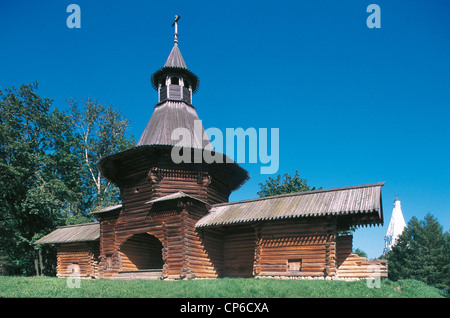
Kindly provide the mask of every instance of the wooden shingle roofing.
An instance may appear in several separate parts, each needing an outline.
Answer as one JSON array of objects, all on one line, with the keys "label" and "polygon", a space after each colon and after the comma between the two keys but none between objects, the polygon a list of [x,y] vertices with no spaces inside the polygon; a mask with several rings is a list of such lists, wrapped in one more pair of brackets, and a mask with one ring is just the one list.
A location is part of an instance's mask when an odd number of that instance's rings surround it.
[{"label": "wooden shingle roofing", "polygon": [[260,221],[275,220],[302,217],[336,215],[376,213],[377,217],[373,224],[382,224],[383,220],[382,212],[381,193],[383,183],[378,183],[356,186],[303,192],[281,195],[266,197],[250,200],[219,204],[214,205],[208,214],[198,221],[196,225],[197,228],[215,226],[219,226]]},{"label": "wooden shingle roofing", "polygon": [[[166,145],[204,149],[213,150],[210,140],[206,136],[205,130],[194,107],[189,106],[183,102],[175,101],[168,101],[156,107],[148,123],[136,146],[149,145]],[[175,136],[176,139],[172,139],[172,133],[180,128],[189,132],[189,139],[184,136]]]},{"label": "wooden shingle roofing", "polygon": [[182,56],[177,44],[175,44],[172,49],[168,57],[164,66],[165,67],[174,67],[187,69],[186,63],[185,62]]},{"label": "wooden shingle roofing", "polygon": [[196,75],[188,69],[180,51],[177,44],[175,43],[168,57],[164,66],[160,69],[153,73],[151,79],[152,85],[154,89],[158,90],[158,81],[162,75],[163,76],[170,74],[178,74],[183,76],[188,79],[192,86],[192,92],[194,93],[198,90],[199,84],[199,79],[197,75]]},{"label": "wooden shingle roofing", "polygon": [[100,236],[100,224],[96,222],[88,223],[61,227],[52,232],[35,242],[35,244],[51,244],[68,243],[90,241],[95,241],[99,240]]}]

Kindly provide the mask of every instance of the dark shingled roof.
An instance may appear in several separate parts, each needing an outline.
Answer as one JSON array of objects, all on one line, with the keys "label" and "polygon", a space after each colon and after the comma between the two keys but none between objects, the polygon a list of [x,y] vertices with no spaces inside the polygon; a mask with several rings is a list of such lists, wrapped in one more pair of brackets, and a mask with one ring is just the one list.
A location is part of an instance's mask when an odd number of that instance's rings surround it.
[{"label": "dark shingled roof", "polygon": [[219,204],[214,205],[208,214],[197,222],[196,227],[199,228],[213,226],[220,226],[232,224],[258,221],[284,219],[300,217],[322,216],[331,215],[362,214],[377,213],[376,218],[368,224],[382,224],[383,220],[381,198],[381,187],[385,182],[372,184],[339,188],[324,190],[318,190],[288,194],[266,197],[250,200]]},{"label": "dark shingled roof", "polygon": [[[166,145],[204,149],[213,150],[210,140],[206,135],[205,130],[194,107],[189,106],[183,102],[171,101],[167,101],[156,107],[148,123],[136,146],[149,145]],[[178,128],[188,129],[190,138],[185,138],[178,136],[174,137],[179,139],[171,140],[172,133]]]},{"label": "dark shingled roof", "polygon": [[53,244],[68,243],[90,241],[95,241],[99,240],[100,236],[100,224],[96,222],[94,223],[88,223],[61,227],[52,232],[35,242],[35,244]]},{"label": "dark shingled roof", "polygon": [[165,67],[171,67],[182,68],[187,69],[187,67],[179,49],[177,44],[175,43],[164,66]]},{"label": "dark shingled roof", "polygon": [[160,77],[170,74],[178,74],[183,76],[187,78],[190,82],[192,86],[192,92],[194,93],[198,90],[199,84],[199,79],[197,75],[196,75],[188,69],[180,51],[178,47],[177,43],[175,43],[165,63],[164,67],[152,74],[151,80],[153,88],[157,90],[158,88],[158,81]]}]

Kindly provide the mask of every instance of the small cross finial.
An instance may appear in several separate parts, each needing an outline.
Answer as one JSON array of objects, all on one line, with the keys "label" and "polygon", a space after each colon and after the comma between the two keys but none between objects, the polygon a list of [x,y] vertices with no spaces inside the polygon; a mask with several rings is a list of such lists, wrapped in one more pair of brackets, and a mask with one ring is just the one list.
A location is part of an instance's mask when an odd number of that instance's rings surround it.
[{"label": "small cross finial", "polygon": [[174,43],[177,43],[178,41],[178,30],[177,23],[180,18],[180,16],[176,15],[175,16],[175,20],[172,25],[172,27],[175,27],[174,39]]}]

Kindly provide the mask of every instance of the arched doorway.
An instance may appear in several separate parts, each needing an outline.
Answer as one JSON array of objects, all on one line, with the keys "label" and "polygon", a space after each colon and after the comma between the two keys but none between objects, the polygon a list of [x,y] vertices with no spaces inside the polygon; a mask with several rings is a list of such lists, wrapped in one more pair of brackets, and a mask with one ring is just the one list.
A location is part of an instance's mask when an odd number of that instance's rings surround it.
[{"label": "arched doorway", "polygon": [[120,251],[123,271],[145,270],[154,269],[162,269],[164,262],[162,256],[162,243],[154,236],[147,233],[141,233],[130,236],[121,246]]}]

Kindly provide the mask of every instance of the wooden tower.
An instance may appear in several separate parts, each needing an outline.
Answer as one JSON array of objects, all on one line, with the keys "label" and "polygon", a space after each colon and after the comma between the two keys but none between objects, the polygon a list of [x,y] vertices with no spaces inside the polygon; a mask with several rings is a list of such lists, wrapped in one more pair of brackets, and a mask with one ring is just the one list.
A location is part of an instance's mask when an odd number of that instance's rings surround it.
[{"label": "wooden tower", "polygon": [[[97,217],[100,222],[100,274],[104,277],[110,276],[122,271],[162,269],[162,278],[207,277],[217,277],[217,271],[207,255],[195,229],[196,222],[205,215],[213,204],[228,202],[230,193],[240,187],[248,178],[248,173],[236,163],[227,163],[224,155],[215,153],[192,103],[192,95],[198,90],[199,78],[188,69],[179,49],[176,30],[174,45],[164,66],[153,74],[151,78],[152,85],[158,91],[158,102],[148,123],[137,144],[134,148],[104,158],[98,163],[103,175],[119,187],[121,192],[122,206],[97,213]],[[176,163],[173,159],[173,150],[180,154],[191,154],[192,160]],[[177,128],[189,133],[192,138],[173,140],[172,135]],[[203,159],[204,154],[224,157],[223,163],[218,162],[208,163]]]}]

